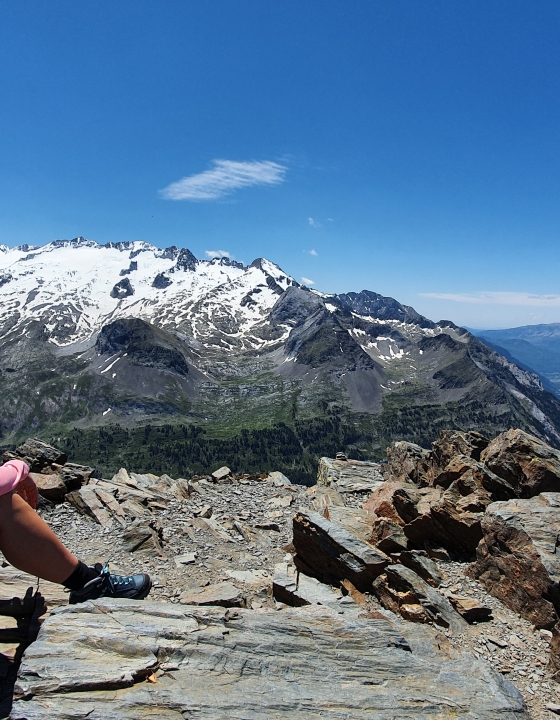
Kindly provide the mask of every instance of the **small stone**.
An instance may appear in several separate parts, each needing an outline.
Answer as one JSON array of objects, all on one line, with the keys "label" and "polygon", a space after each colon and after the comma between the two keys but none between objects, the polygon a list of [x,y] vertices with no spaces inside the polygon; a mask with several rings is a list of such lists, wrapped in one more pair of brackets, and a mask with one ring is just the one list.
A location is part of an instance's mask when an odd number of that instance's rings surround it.
[{"label": "small stone", "polygon": [[174,558],[175,564],[180,568],[186,565],[195,563],[197,556],[196,552],[191,552],[185,554],[179,555]]},{"label": "small stone", "polygon": [[487,641],[500,648],[504,648],[508,647],[508,643],[499,639],[494,636],[487,636],[486,639]]},{"label": "small stone", "polygon": [[223,466],[217,470],[212,473],[212,478],[214,482],[223,482],[232,477],[232,471],[227,466]]}]

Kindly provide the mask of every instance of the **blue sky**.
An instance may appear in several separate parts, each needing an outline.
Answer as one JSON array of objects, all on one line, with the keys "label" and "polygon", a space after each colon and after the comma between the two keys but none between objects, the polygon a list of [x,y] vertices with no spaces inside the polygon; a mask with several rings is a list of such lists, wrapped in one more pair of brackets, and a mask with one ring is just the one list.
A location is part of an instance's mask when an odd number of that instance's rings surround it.
[{"label": "blue sky", "polygon": [[443,318],[474,327],[498,327],[560,321],[559,251],[560,221],[560,4],[556,1],[359,0],[199,0],[70,0],[0,0],[0,243],[15,245],[83,235],[101,242],[143,239],[160,246],[187,246],[199,257],[222,251],[246,262],[265,255],[301,282],[302,276],[327,293],[369,289],[394,297],[436,320]]}]

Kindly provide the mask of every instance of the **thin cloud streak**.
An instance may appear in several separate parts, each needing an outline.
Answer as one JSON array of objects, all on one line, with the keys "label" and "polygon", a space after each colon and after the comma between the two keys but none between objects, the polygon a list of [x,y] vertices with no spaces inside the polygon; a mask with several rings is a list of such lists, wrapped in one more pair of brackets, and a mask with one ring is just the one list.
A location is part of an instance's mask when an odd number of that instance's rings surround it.
[{"label": "thin cloud streak", "polygon": [[310,255],[314,256],[318,256],[318,254],[316,250],[312,249],[309,252]]},{"label": "thin cloud streak", "polygon": [[232,258],[231,254],[227,251],[221,250],[206,250],[205,253],[206,256],[211,259],[218,258],[226,258],[230,259]]},{"label": "thin cloud streak", "polygon": [[304,284],[308,286],[310,285],[314,285],[315,283],[316,282],[308,278],[302,276],[301,279]]},{"label": "thin cloud streak", "polygon": [[488,292],[466,293],[419,293],[420,296],[434,299],[445,300],[461,303],[488,305],[498,305],[519,306],[560,307],[560,295],[555,294],[549,295],[541,295],[519,292],[498,292],[486,291]]},{"label": "thin cloud streak", "polygon": [[194,201],[215,200],[225,197],[242,188],[254,186],[276,185],[284,182],[287,170],[286,166],[270,161],[255,161],[239,162],[227,160],[214,160],[210,169],[198,174],[187,176],[159,191],[160,197],[167,200],[187,200]]}]

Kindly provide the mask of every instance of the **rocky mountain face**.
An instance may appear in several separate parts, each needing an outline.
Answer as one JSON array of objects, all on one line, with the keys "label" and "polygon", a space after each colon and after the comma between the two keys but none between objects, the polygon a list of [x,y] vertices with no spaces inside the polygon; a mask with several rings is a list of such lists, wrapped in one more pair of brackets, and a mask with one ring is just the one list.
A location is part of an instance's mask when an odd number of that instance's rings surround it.
[{"label": "rocky mountain face", "polygon": [[[128,461],[153,470],[166,443],[173,439],[173,453],[166,451],[160,467],[203,472],[225,462],[242,467],[240,458],[255,457],[244,469],[291,469],[299,481],[312,478],[314,458],[343,448],[356,458],[380,457],[389,441],[398,436],[427,446],[445,425],[477,430],[491,435],[516,425],[556,446],[560,445],[560,401],[545,390],[536,374],[525,371],[450,322],[434,323],[398,301],[367,291],[330,296],[301,286],[271,262],[261,258],[246,266],[225,258],[200,261],[185,248],[160,249],[143,242],[100,245],[82,238],[35,247],[0,248],[0,436],[4,444],[16,442],[30,432],[64,440],[76,458],[86,461],[93,451],[106,468]],[[288,464],[278,466],[282,455]]]},{"label": "rocky mountain face", "polygon": [[560,398],[560,323],[551,323],[518,327],[509,329],[495,330],[474,330],[473,333],[491,347],[517,364],[539,374],[543,380],[544,386]]},{"label": "rocky mountain face", "polygon": [[1,570],[0,641],[12,646],[0,648],[0,716],[18,720],[49,717],[128,718],[287,718],[327,714],[334,718],[528,718],[542,720],[560,712],[560,567],[555,553],[560,522],[560,452],[518,428],[489,439],[477,432],[444,431],[428,450],[402,440],[390,445],[385,463],[350,460],[343,454],[321,458],[314,487],[295,485],[282,473],[235,474],[225,466],[206,476],[178,477],[122,469],[107,479],[90,467],[68,463],[67,453],[32,438],[2,458],[20,457],[30,464],[41,494],[40,513],[73,552],[89,563],[111,561],[113,570],[125,573],[141,569],[150,573],[155,585],[147,601],[101,599],[69,607],[59,586],[36,580],[4,564]]}]

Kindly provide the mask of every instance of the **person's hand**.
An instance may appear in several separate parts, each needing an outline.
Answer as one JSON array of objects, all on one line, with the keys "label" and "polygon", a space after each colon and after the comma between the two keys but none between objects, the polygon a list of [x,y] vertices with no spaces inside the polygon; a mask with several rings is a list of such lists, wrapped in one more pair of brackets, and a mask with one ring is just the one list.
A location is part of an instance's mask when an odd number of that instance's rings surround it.
[{"label": "person's hand", "polygon": [[16,492],[34,509],[38,506],[39,497],[37,487],[33,479],[28,475],[23,479],[17,484]]}]

